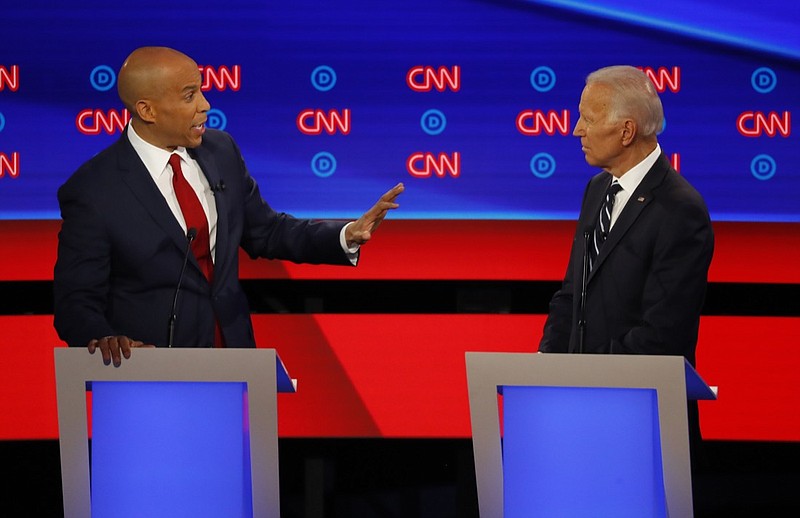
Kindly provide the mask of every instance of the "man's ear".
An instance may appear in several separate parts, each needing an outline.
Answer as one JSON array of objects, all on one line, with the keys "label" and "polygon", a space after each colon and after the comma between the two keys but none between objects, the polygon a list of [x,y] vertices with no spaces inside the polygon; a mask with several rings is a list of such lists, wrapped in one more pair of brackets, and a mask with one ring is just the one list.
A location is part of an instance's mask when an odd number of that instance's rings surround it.
[{"label": "man's ear", "polygon": [[152,103],[148,100],[140,100],[136,102],[135,107],[138,118],[145,122],[151,123],[155,122],[156,114],[155,108]]},{"label": "man's ear", "polygon": [[635,139],[638,129],[635,121],[631,119],[626,119],[623,123],[622,127],[621,136],[621,141],[623,146],[628,146],[632,144]]}]

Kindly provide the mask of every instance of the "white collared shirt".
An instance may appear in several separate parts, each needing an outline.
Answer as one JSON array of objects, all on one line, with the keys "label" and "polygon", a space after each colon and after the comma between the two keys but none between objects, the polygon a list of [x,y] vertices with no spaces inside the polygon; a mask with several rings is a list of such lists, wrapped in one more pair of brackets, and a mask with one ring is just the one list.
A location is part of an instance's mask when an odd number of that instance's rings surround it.
[{"label": "white collared shirt", "polygon": [[661,153],[661,149],[658,143],[655,149],[643,160],[620,177],[616,179],[623,188],[616,195],[613,206],[609,228],[613,228],[614,224],[633,193],[639,185],[648,171],[654,165]]},{"label": "white collared shirt", "polygon": [[209,241],[212,260],[215,256],[217,213],[213,192],[206,177],[201,171],[199,164],[191,158],[185,147],[178,147],[175,151],[171,152],[148,143],[137,134],[130,123],[127,132],[129,140],[147,169],[176,219],[186,233],[188,229],[172,185],[173,172],[168,163],[171,154],[178,154],[181,158],[181,169],[185,178],[197,195],[209,224]]}]

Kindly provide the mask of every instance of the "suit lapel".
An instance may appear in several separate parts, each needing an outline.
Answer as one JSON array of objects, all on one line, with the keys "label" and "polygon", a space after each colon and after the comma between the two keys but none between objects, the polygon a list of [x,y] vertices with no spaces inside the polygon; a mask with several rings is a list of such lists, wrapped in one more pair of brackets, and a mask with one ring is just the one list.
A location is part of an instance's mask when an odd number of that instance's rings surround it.
[{"label": "suit lapel", "polygon": [[[610,231],[606,240],[601,249],[589,276],[590,281],[609,255],[645,209],[654,200],[654,189],[661,184],[670,166],[663,152],[659,158],[646,174],[637,188],[632,194]],[[599,214],[599,205],[596,210]]]},{"label": "suit lapel", "polygon": [[[228,244],[229,234],[226,230],[228,225],[228,213],[226,199],[222,192],[214,191],[214,199],[217,214],[215,256],[215,270],[225,267],[226,257],[223,251],[228,249]],[[213,189],[221,183],[221,175],[214,156],[201,146],[200,147],[189,150],[190,155],[197,161],[211,188]]]},{"label": "suit lapel", "polygon": [[186,236],[161,193],[141,160],[128,140],[127,136],[124,132],[122,137],[117,144],[120,148],[118,164],[123,181],[138,201],[147,211],[155,222],[173,241],[182,252],[186,247]]}]

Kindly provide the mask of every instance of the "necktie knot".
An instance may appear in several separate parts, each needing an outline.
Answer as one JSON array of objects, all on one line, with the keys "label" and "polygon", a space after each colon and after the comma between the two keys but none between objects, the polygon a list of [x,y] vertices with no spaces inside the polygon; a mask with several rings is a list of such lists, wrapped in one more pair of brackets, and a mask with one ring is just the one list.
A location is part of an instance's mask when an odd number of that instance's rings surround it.
[{"label": "necktie knot", "polygon": [[617,180],[614,180],[609,186],[606,192],[607,195],[614,196],[620,191],[622,190],[622,187]]},{"label": "necktie knot", "polygon": [[178,154],[174,153],[170,155],[169,161],[169,165],[172,167],[173,171],[177,172],[181,171],[180,162],[180,157]]}]

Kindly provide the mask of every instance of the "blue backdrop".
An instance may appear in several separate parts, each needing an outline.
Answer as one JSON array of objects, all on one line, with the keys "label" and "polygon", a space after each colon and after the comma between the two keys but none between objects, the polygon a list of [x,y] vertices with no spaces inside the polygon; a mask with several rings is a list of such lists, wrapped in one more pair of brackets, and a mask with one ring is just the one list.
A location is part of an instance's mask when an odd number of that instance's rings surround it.
[{"label": "blue backdrop", "polygon": [[383,191],[402,180],[407,187],[397,219],[576,219],[584,184],[595,171],[584,162],[578,140],[571,135],[586,74],[610,64],[630,64],[647,70],[660,90],[667,118],[660,144],[679,170],[703,194],[716,221],[800,221],[800,151],[791,118],[800,97],[800,8],[796,1],[674,1],[658,5],[629,1],[423,0],[389,1],[327,0],[193,2],[188,5],[136,0],[123,4],[97,1],[50,2],[30,0],[3,8],[3,29],[0,33],[0,219],[58,219],[57,187],[84,161],[118,138],[124,116],[115,89],[116,71],[130,51],[141,45],[168,45],[191,55],[203,69],[207,97],[212,105],[208,126],[222,128],[234,135],[265,197],[276,209],[300,216],[353,217],[365,211]]}]

